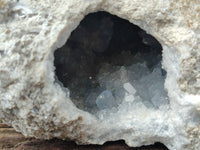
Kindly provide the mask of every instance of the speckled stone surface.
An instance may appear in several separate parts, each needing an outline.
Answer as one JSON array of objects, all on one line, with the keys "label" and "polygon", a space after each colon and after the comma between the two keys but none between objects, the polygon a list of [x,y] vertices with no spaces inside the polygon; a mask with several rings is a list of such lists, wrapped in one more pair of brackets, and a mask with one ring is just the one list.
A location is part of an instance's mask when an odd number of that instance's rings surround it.
[{"label": "speckled stone surface", "polygon": [[[83,144],[102,144],[107,141],[113,141],[123,139],[130,146],[134,147],[152,144],[156,142],[160,142],[167,146],[170,150],[200,150],[200,144],[199,140],[200,132],[200,45],[200,4],[198,0],[165,0],[159,1],[153,0],[149,1],[127,0],[95,0],[91,1],[85,0],[48,0],[50,1],[34,0],[0,0],[0,120],[5,123],[12,126],[26,136],[47,139],[53,138],[70,139]],[[101,122],[91,114],[77,108],[72,102],[65,88],[59,85],[55,80],[55,68],[53,62],[54,58],[53,54],[56,49],[64,45],[71,33],[78,25],[86,14],[101,10],[106,11],[128,20],[132,23],[137,25],[155,37],[161,44],[163,48],[163,66],[167,72],[167,76],[165,82],[165,88],[168,93],[170,103],[168,111],[158,110],[153,110],[148,108],[142,107],[136,110],[130,108],[125,114],[121,112],[110,115]]]},{"label": "speckled stone surface", "polygon": [[102,145],[78,145],[71,141],[65,141],[57,139],[47,140],[42,140],[31,138],[25,138],[22,134],[18,133],[12,128],[4,124],[0,124],[0,149],[7,150],[14,150],[12,149],[19,150],[25,150],[23,149],[33,150],[73,150],[117,150],[115,149],[122,150],[167,150],[167,148],[163,145],[159,143],[150,146],[146,146],[135,148],[131,148],[126,145],[123,141],[109,142],[108,142],[101,146]]}]

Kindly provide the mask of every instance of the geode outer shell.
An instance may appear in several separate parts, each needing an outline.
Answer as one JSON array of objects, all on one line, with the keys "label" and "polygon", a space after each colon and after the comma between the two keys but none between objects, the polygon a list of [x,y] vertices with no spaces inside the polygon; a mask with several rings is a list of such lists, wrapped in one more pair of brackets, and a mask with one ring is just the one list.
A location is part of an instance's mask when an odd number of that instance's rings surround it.
[{"label": "geode outer shell", "polygon": [[[48,0],[50,1],[34,0],[0,0],[0,120],[5,123],[14,127],[17,131],[21,132],[26,136],[47,139],[55,137],[74,140],[78,143],[87,144],[102,144],[107,141],[112,141],[120,139],[124,139],[129,146],[138,146],[151,144],[155,142],[160,142],[164,144],[171,150],[200,150],[200,143],[199,139],[200,135],[200,4],[199,0],[152,0],[148,1],[134,0],[75,0]],[[170,110],[166,112],[164,111],[142,109],[136,113],[130,110],[127,114],[118,114],[100,121],[91,114],[87,112],[80,110],[71,102],[69,95],[62,86],[55,81],[54,64],[54,51],[64,45],[71,33],[78,25],[85,15],[97,11],[105,11],[128,20],[132,23],[137,25],[155,37],[162,44],[163,50],[163,66],[167,72],[167,77],[165,81],[165,88],[168,93],[170,104]]]}]

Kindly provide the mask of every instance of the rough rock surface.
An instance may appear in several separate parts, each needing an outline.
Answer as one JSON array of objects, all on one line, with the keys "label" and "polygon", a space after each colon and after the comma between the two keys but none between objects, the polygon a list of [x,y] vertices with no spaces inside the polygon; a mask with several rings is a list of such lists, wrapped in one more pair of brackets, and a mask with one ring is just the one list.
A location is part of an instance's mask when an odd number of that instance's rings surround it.
[{"label": "rough rock surface", "polygon": [[[171,150],[200,150],[200,144],[200,68],[200,2],[197,0],[167,0],[157,1],[119,0],[115,1],[109,0],[95,0],[91,1],[83,0],[61,0],[57,1],[53,0],[46,1],[22,0],[0,0],[0,120],[5,123],[13,126],[16,130],[21,132],[26,136],[47,139],[55,137],[74,140],[78,143],[87,144],[102,144],[107,141],[112,141],[122,139],[130,146],[134,147],[144,145],[160,142],[167,146]],[[162,44],[163,50],[163,66],[167,72],[167,76],[165,82],[165,88],[168,93],[170,104],[168,110],[157,110],[141,107],[141,111],[136,112],[131,108],[124,114],[111,116],[100,121],[96,117],[89,113],[78,109],[72,102],[66,89],[61,86],[55,81],[54,64],[54,51],[58,48],[64,45],[71,33],[88,13],[100,11],[106,11],[128,20],[132,23],[137,25],[152,35]]]},{"label": "rough rock surface", "polygon": [[30,150],[73,150],[117,150],[115,149],[122,150],[167,150],[167,148],[163,145],[159,143],[157,143],[153,145],[147,146],[143,146],[139,148],[135,148],[129,147],[123,142],[125,141],[106,142],[105,144],[101,146],[97,145],[78,145],[71,141],[67,141],[56,139],[55,138],[50,140],[44,140],[32,138],[27,138],[22,135],[23,134],[18,133],[12,128],[3,124],[0,124],[0,149],[3,150]]}]

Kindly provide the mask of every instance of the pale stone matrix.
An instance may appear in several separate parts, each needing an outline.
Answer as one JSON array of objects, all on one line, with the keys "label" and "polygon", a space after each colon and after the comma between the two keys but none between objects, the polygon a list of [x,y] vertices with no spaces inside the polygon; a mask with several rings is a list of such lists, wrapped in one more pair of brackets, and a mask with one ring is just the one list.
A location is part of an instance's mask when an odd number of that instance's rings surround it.
[{"label": "pale stone matrix", "polygon": [[[40,0],[0,0],[0,120],[5,123],[14,127],[17,131],[21,132],[26,136],[47,139],[55,137],[63,139],[70,139],[82,144],[102,144],[107,141],[112,141],[122,139],[129,145],[133,147],[152,144],[156,142],[160,142],[167,146],[170,150],[200,150],[200,93],[200,4],[199,0],[151,0],[147,1],[135,0],[53,0],[46,1]],[[97,75],[100,86],[106,87],[95,98],[95,106],[99,111],[94,114],[90,112],[78,108],[71,99],[69,89],[58,82],[55,76],[54,55],[54,51],[64,45],[72,32],[86,15],[98,11],[105,11],[124,19],[125,19],[138,26],[156,38],[162,46],[162,67],[167,72],[166,76],[162,76],[160,71],[161,65],[157,67],[151,72],[145,71],[147,67],[141,63],[126,67],[117,68],[106,74]],[[143,98],[140,90],[144,89],[143,84],[150,87],[148,80],[154,85],[147,96]],[[121,87],[125,93],[122,98],[116,97],[109,85],[114,89]],[[119,82],[106,85],[111,79],[118,76],[123,78]],[[135,75],[137,68],[143,68],[143,73]],[[155,100],[157,97],[161,97],[160,101]],[[151,97],[150,101],[146,100],[146,97]],[[160,87],[160,92],[157,91],[157,87]],[[137,82],[133,80],[138,77]],[[152,89],[157,92],[153,94]],[[125,75],[126,71],[130,76]],[[108,99],[108,103],[104,102]]]}]

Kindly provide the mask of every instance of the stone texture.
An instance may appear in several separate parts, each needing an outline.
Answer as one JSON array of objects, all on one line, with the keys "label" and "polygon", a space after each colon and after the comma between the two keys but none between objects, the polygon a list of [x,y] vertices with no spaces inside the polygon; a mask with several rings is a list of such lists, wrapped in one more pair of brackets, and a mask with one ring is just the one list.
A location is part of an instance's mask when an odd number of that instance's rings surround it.
[{"label": "stone texture", "polygon": [[47,140],[42,140],[31,138],[26,138],[22,135],[21,134],[16,132],[14,129],[9,127],[5,128],[1,128],[1,126],[6,126],[2,124],[0,124],[0,149],[3,150],[14,150],[12,149],[18,150],[22,150],[26,149],[31,150],[69,150],[73,149],[74,150],[116,150],[114,149],[123,150],[167,150],[167,148],[163,145],[159,143],[149,146],[144,146],[136,148],[131,148],[126,145],[123,141],[109,142],[108,142],[101,146],[97,145],[78,145],[71,141],[65,141],[57,139]]},{"label": "stone texture", "polygon": [[[199,137],[200,135],[200,87],[199,89],[200,81],[200,27],[200,2],[197,0],[167,0],[157,1],[119,0],[115,1],[109,0],[95,0],[91,1],[83,0],[61,0],[57,1],[53,0],[46,1],[22,0],[0,0],[0,120],[5,123],[12,126],[26,136],[47,139],[55,137],[63,139],[75,140],[78,144],[102,144],[107,141],[111,141],[124,139],[127,144],[134,147],[144,145],[148,145],[156,142],[160,142],[167,146],[170,150],[200,150],[200,145]],[[165,82],[165,88],[168,93],[170,104],[170,109],[166,111],[148,109],[141,107],[141,110],[136,112],[131,108],[117,116],[113,116],[100,121],[91,114],[77,108],[72,102],[67,91],[55,81],[54,74],[53,54],[56,49],[64,45],[71,33],[78,25],[86,14],[100,10],[104,10],[127,20],[139,26],[157,39],[162,44],[163,50],[163,66],[167,72],[167,76]]]},{"label": "stone texture", "polygon": [[31,150],[69,150],[73,149],[74,150],[116,150],[114,149],[123,150],[167,150],[167,148],[163,145],[159,143],[149,146],[145,146],[138,148],[131,148],[126,145],[123,141],[109,142],[103,145],[104,146],[94,145],[90,145],[86,146],[82,145],[78,145],[71,141],[65,141],[57,139],[47,140],[42,140],[31,138],[27,138],[22,135],[23,134],[18,133],[12,128],[4,124],[0,124],[0,149],[3,150],[22,150],[26,149]]}]

